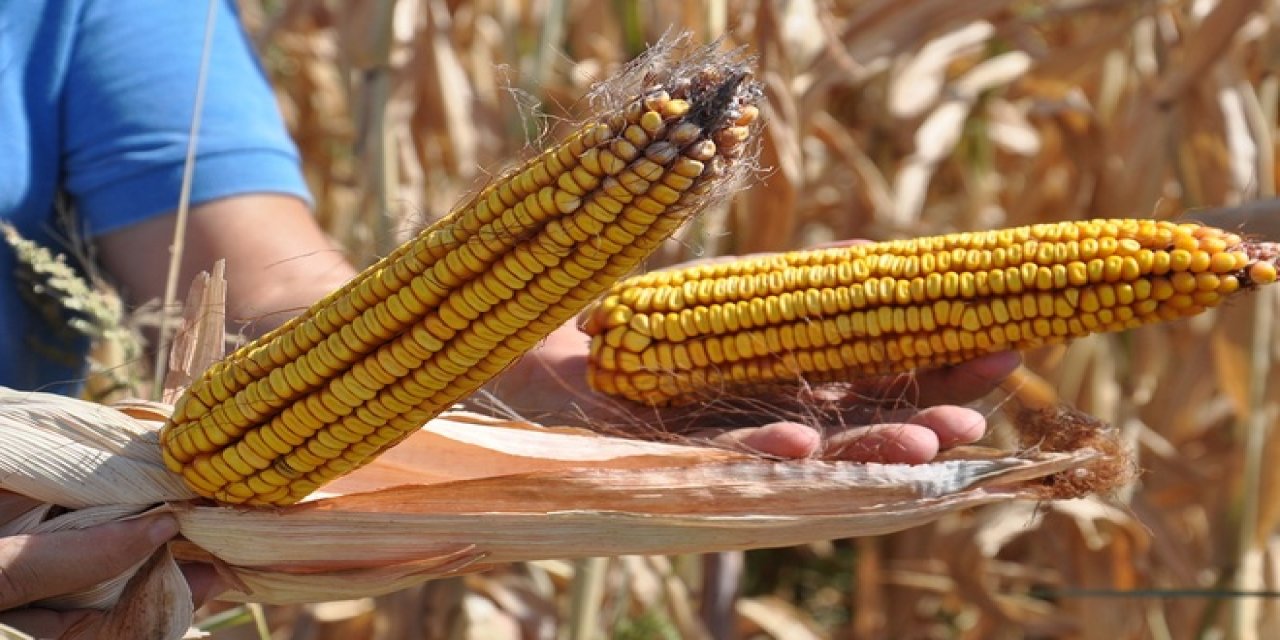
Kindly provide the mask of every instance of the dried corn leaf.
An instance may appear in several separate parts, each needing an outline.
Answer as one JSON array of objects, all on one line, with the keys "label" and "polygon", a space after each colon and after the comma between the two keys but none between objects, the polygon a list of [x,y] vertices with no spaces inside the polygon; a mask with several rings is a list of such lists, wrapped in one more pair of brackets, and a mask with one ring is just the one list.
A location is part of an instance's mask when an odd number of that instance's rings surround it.
[{"label": "dried corn leaf", "polygon": [[790,246],[799,222],[795,215],[798,198],[804,187],[802,164],[801,141],[797,133],[799,125],[795,98],[776,73],[765,73],[762,78],[767,98],[766,124],[760,152],[760,164],[770,172],[753,191],[751,199],[743,199],[734,250],[739,253],[778,251]]},{"label": "dried corn leaf", "polygon": [[900,118],[913,118],[922,114],[942,95],[946,81],[946,71],[961,57],[979,53],[983,44],[994,34],[994,28],[989,22],[979,20],[961,26],[924,44],[891,78],[888,95],[888,106],[890,113]]},{"label": "dried corn leaf", "polygon": [[1031,66],[1030,56],[1020,51],[1012,51],[988,59],[976,65],[950,85],[950,96],[939,104],[925,119],[915,133],[915,151],[905,162],[895,181],[895,224],[904,228],[917,224],[920,220],[930,183],[940,163],[956,148],[964,132],[964,126],[980,94],[985,91],[1011,83],[1024,74]]},{"label": "dried corn leaf", "polygon": [[418,109],[414,116],[415,124],[430,126],[442,135],[447,145],[446,151],[452,173],[464,180],[475,177],[480,142],[471,121],[475,110],[473,85],[455,49],[449,41],[450,19],[448,7],[438,0],[432,0],[424,3],[427,24],[415,45],[413,71],[420,78],[434,78],[435,82],[423,82],[418,88]]},{"label": "dried corn leaf", "polygon": [[191,626],[193,616],[192,599],[186,580],[167,549],[163,548],[148,559],[129,578],[118,598],[118,605],[109,609],[102,618],[87,620],[74,626],[62,637],[66,640],[92,640],[98,638],[183,638]]},{"label": "dried corn leaf", "polygon": [[1215,378],[1223,395],[1231,402],[1234,414],[1242,420],[1248,416],[1251,410],[1250,401],[1251,385],[1250,374],[1253,370],[1250,364],[1252,357],[1264,357],[1268,354],[1255,354],[1252,350],[1253,327],[1255,315],[1255,305],[1263,301],[1251,300],[1245,303],[1231,306],[1222,310],[1211,332],[1211,354]]},{"label": "dried corn leaf", "polygon": [[1002,99],[993,99],[986,109],[986,114],[989,121],[989,135],[993,143],[1008,153],[1030,157],[1040,152],[1041,148],[1040,136],[1035,127],[1029,122],[1025,113],[1019,106]]},{"label": "dried corn leaf", "polygon": [[808,67],[823,51],[829,45],[822,22],[824,17],[815,0],[793,0],[775,8],[782,13],[780,38],[786,45],[782,48],[788,56],[793,67],[800,69]]},{"label": "dried corn leaf", "polygon": [[993,17],[1013,3],[1008,0],[971,0],[967,2],[954,2],[950,0],[919,0],[915,2],[902,2],[898,0],[876,0],[859,4],[850,12],[849,19],[841,31],[840,40],[848,44],[850,56],[861,62],[868,63],[881,56],[892,55],[923,44],[931,35],[979,20]]},{"label": "dried corn leaf", "polygon": [[218,260],[210,272],[202,272],[195,277],[188,291],[181,324],[172,339],[172,346],[164,384],[163,401],[173,404],[190,384],[210,363],[215,362],[225,354],[226,339],[225,334],[226,321],[225,308],[226,288],[224,260]]},{"label": "dried corn leaf", "polygon": [[764,631],[772,638],[785,638],[791,640],[817,640],[824,637],[820,632],[817,625],[804,614],[798,607],[777,597],[766,596],[762,597],[740,599],[736,603],[736,612],[756,632]]},{"label": "dried corn leaf", "polygon": [[[1216,5],[1194,32],[1189,36],[1179,64],[1170,65],[1156,92],[1157,101],[1165,104],[1173,102],[1179,98],[1181,93],[1203,80],[1210,67],[1223,59],[1223,55],[1252,15],[1262,4],[1257,0],[1224,0]],[[1201,6],[1209,6],[1208,2]]]},{"label": "dried corn leaf", "polygon": [[165,470],[161,461],[156,428],[109,407],[71,400],[50,394],[19,392],[0,387],[0,441],[6,444],[0,451],[0,488],[45,502],[71,508],[80,508],[99,505],[144,505],[189,499],[195,496],[175,475]]}]

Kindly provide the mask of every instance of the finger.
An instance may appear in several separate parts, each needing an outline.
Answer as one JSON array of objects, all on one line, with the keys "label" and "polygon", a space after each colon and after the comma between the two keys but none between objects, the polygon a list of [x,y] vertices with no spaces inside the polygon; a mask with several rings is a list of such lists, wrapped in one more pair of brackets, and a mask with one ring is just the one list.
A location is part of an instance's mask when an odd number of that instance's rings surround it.
[{"label": "finger", "polygon": [[0,603],[0,611],[20,606],[39,599],[78,591],[119,575],[144,559],[160,545],[174,536],[178,530],[177,521],[170,515],[162,514],[157,516],[113,523],[85,529],[0,538]]},{"label": "finger", "polygon": [[716,443],[730,447],[783,458],[806,458],[817,452],[821,444],[821,435],[814,429],[802,424],[791,422],[778,422],[759,427],[735,429],[721,434],[712,439]]},{"label": "finger", "polygon": [[87,610],[58,611],[35,608],[24,608],[0,612],[0,625],[6,625],[35,638],[61,638],[75,624],[87,621],[90,617],[101,615],[100,612]]},{"label": "finger", "polygon": [[933,431],[938,438],[939,446],[944,449],[975,442],[985,435],[987,425],[985,417],[982,413],[970,408],[951,405],[940,405],[921,410],[907,420],[908,423],[920,425]]},{"label": "finger", "polygon": [[847,429],[828,438],[824,456],[847,461],[895,464],[919,464],[928,462],[936,456],[940,448],[939,435],[927,426],[908,423],[892,423]]},{"label": "finger", "polygon": [[0,490],[0,522],[9,522],[15,519],[20,515],[40,506],[43,502],[23,495]]},{"label": "finger", "polygon": [[985,435],[987,424],[984,414],[971,408],[953,405],[940,405],[919,410],[907,407],[890,409],[878,409],[865,420],[859,423],[848,423],[858,425],[831,431],[827,434],[831,436],[853,429],[859,429],[876,424],[909,424],[918,425],[934,431],[938,438],[939,446],[944,449],[977,441]]},{"label": "finger", "polygon": [[[826,444],[826,455],[848,461],[917,464],[933,460],[939,450],[977,441],[985,434],[986,420],[982,413],[965,407],[943,405],[912,413],[901,411],[885,412],[880,418],[888,422],[869,426],[848,428],[831,433]],[[822,447],[822,435],[816,430],[800,423],[778,422],[754,428],[742,428],[716,434],[712,441],[726,446],[784,458],[803,458],[813,456]]]},{"label": "finger", "polygon": [[226,591],[228,587],[220,578],[212,565],[199,563],[181,564],[180,569],[187,581],[190,589],[194,606],[198,608],[209,600]]}]

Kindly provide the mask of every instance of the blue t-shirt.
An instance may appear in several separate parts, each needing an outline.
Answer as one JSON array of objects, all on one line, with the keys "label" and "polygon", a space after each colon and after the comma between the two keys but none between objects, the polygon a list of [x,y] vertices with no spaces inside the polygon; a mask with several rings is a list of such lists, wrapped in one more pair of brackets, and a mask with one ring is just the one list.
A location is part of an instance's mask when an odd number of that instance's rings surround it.
[{"label": "blue t-shirt", "polygon": [[[15,226],[21,234],[56,250],[65,249],[67,232],[55,228],[55,198],[65,195],[75,211],[73,232],[89,238],[177,209],[204,39],[207,3],[191,0],[7,0],[0,2],[0,218]],[[235,12],[233,0],[219,0],[191,199],[195,203],[243,193],[286,193],[308,198],[296,150],[283,124],[271,90]],[[84,340],[70,339],[19,297],[14,280],[14,257],[8,247],[0,243],[0,385],[29,390],[74,391],[83,373],[83,362]],[[139,247],[138,251],[166,251],[167,247]]]}]

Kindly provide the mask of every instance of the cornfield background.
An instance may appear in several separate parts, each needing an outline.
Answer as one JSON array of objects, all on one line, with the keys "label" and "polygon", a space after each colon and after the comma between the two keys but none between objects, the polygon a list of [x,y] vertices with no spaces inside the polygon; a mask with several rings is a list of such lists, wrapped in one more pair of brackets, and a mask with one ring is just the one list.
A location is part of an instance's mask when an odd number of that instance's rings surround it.
[{"label": "cornfield background", "polygon": [[[303,156],[320,220],[358,264],[366,264],[585,112],[584,91],[670,30],[753,50],[767,94],[760,174],[743,191],[687,229],[652,261],[654,266],[710,255],[787,249],[838,238],[883,238],[1108,215],[1174,217],[1189,209],[1249,205],[1265,220],[1277,183],[1275,134],[1280,123],[1280,3],[1257,0],[701,0],[380,0],[365,2],[242,0],[242,18],[255,40]],[[1267,291],[1194,321],[1092,339],[1027,355],[1027,371],[987,401],[996,444],[1005,428],[1002,407],[1046,399],[1076,406],[1120,428],[1144,472],[1122,495],[1050,504],[1015,504],[969,513],[895,535],[741,554],[536,563],[363,601],[258,610],[258,623],[277,638],[1130,638],[1259,637],[1280,626],[1280,539],[1274,536],[1280,505],[1279,441],[1271,435],[1280,389],[1269,381],[1280,355],[1273,338],[1276,297]],[[215,639],[266,637],[234,609],[204,614]]]}]

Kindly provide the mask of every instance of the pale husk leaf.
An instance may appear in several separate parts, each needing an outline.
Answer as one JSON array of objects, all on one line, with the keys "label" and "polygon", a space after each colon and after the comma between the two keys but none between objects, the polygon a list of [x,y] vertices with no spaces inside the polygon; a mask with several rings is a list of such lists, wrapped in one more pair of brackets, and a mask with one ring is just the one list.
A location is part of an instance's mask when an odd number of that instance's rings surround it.
[{"label": "pale husk leaf", "polygon": [[111,408],[43,393],[20,392],[0,387],[0,443],[0,477],[5,490],[69,508],[79,508],[98,505],[144,505],[195,497],[178,478],[163,468],[155,429]]},{"label": "pale husk leaf", "polygon": [[[623,554],[664,554],[790,545],[815,540],[884,533],[922,524],[959,509],[1016,498],[1044,496],[1035,479],[1085,464],[1099,455],[1088,449],[1070,453],[943,461],[917,466],[769,460],[721,449],[630,440],[575,430],[558,430],[455,413],[434,421],[389,454],[327,488],[328,496],[280,509],[229,508],[190,501],[191,495],[162,465],[153,450],[158,423],[159,405],[130,405],[125,412],[59,396],[8,393],[0,415],[0,433],[11,433],[19,451],[38,433],[44,455],[6,453],[1,489],[80,509],[34,528],[85,526],[136,515],[151,503],[169,502],[188,542],[173,546],[179,559],[212,561],[237,588],[229,597],[267,602],[295,602],[347,598],[391,591],[430,578],[515,561]],[[63,603],[101,605],[124,586],[120,581]]]},{"label": "pale husk leaf", "polygon": [[67,640],[90,640],[98,638],[183,638],[191,627],[194,611],[191,593],[185,578],[167,548],[163,547],[141,564],[124,585],[116,605],[106,610],[102,616],[74,626],[63,637]]}]

